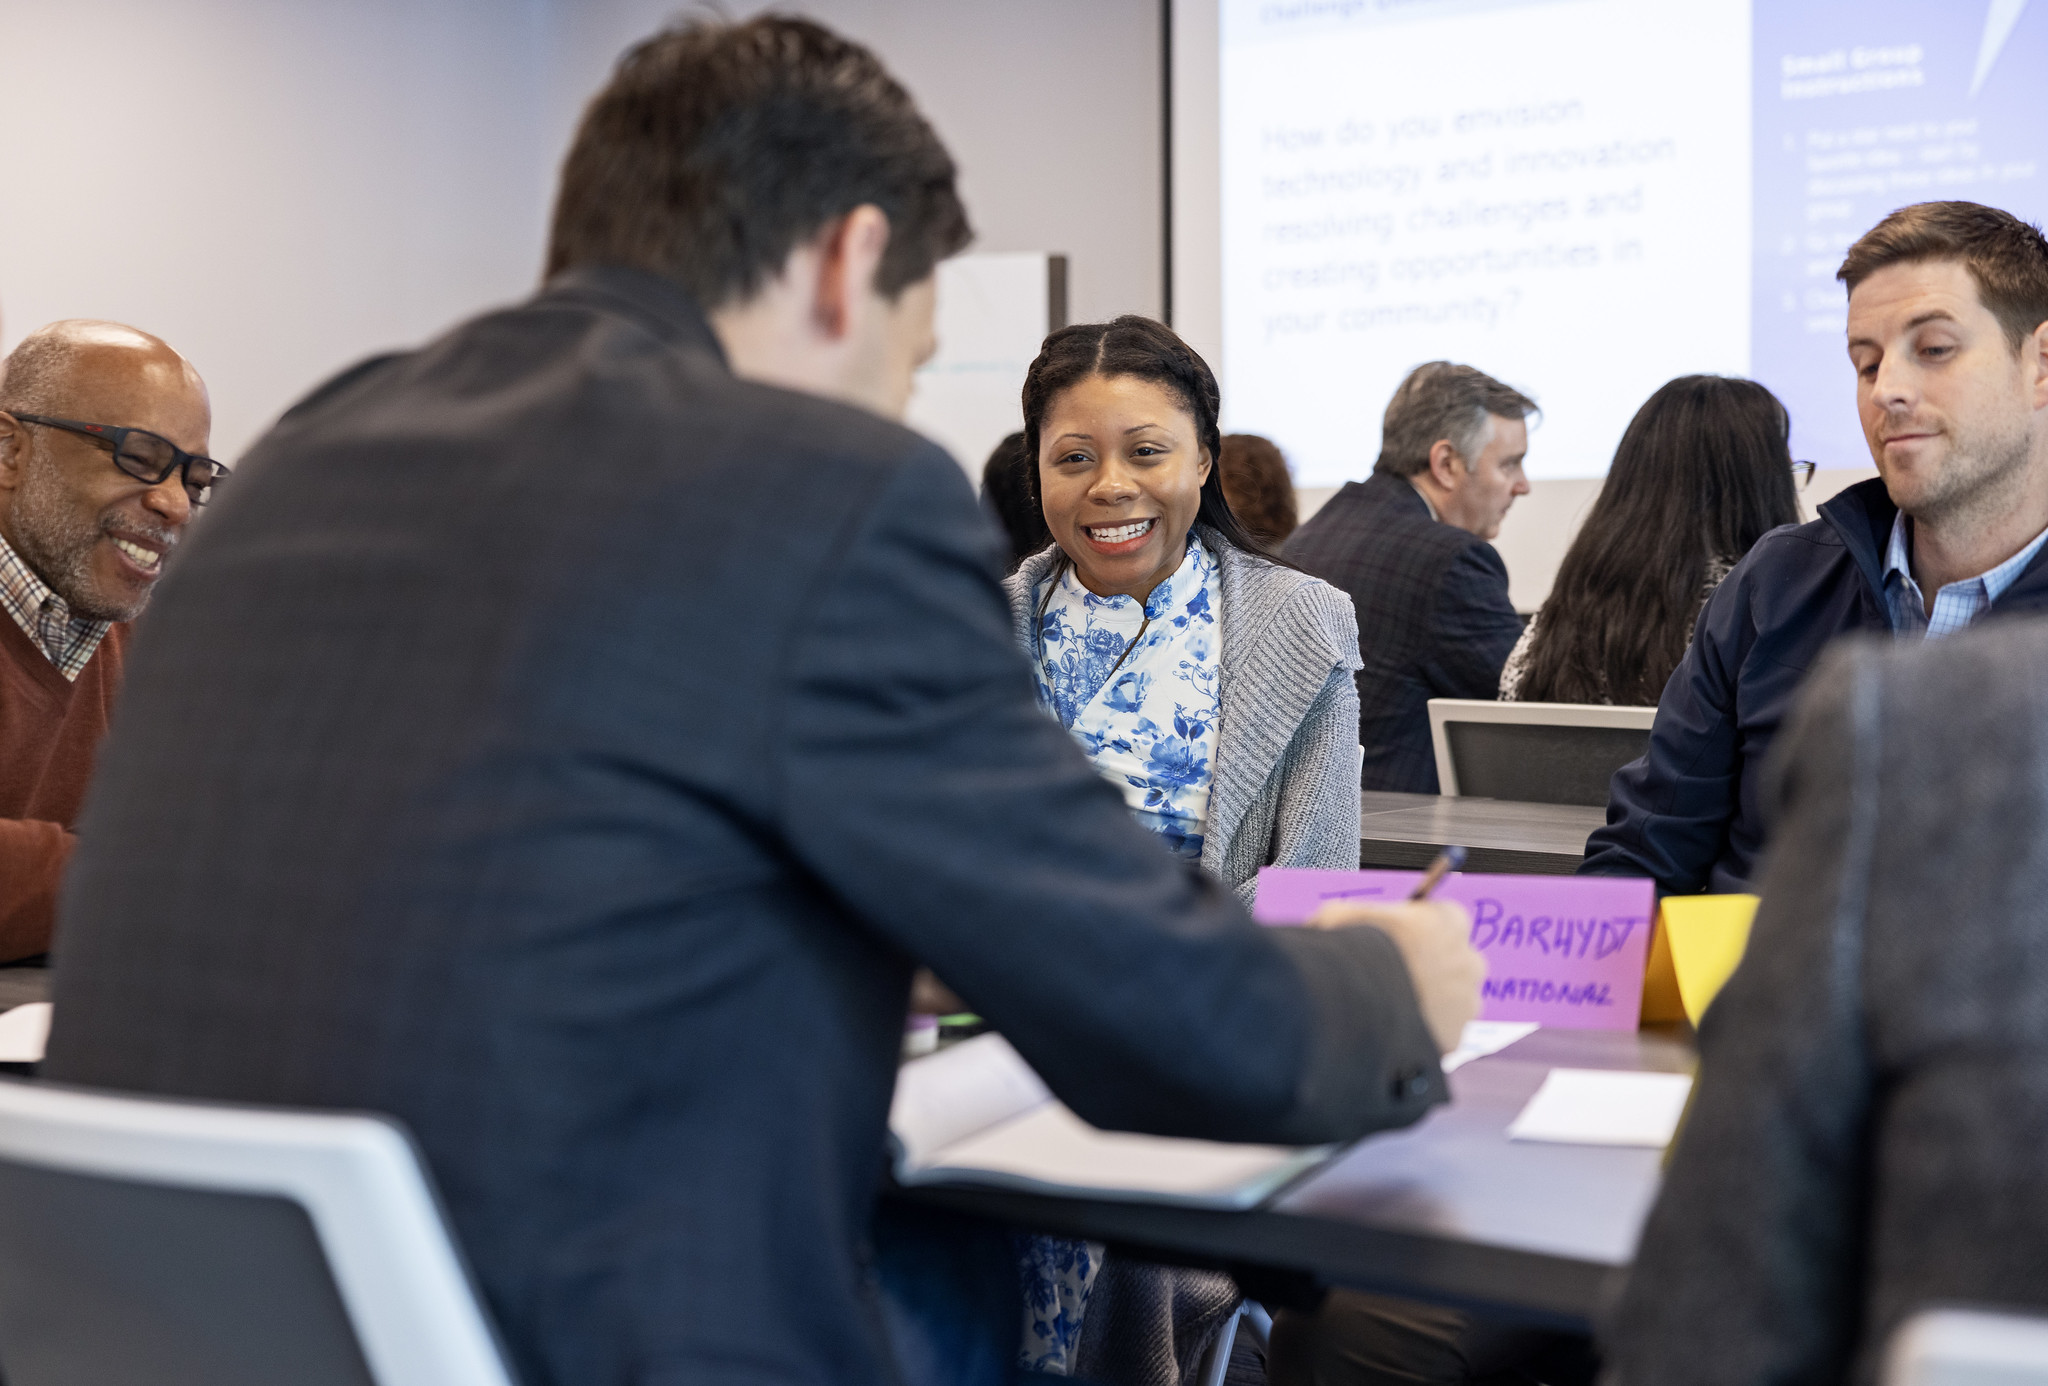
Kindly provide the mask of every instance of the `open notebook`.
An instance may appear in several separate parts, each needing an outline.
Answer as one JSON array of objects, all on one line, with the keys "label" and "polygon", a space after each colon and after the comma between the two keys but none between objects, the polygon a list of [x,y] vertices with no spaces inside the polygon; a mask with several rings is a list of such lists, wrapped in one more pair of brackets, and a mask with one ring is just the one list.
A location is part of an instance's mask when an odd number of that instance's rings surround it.
[{"label": "open notebook", "polygon": [[1038,1076],[1000,1035],[986,1034],[901,1066],[891,1110],[891,1144],[898,1183],[996,1186],[1079,1196],[1237,1209],[1254,1206],[1307,1169],[1325,1161],[1336,1147],[1275,1147],[1106,1132],[1090,1126],[1052,1096]]}]

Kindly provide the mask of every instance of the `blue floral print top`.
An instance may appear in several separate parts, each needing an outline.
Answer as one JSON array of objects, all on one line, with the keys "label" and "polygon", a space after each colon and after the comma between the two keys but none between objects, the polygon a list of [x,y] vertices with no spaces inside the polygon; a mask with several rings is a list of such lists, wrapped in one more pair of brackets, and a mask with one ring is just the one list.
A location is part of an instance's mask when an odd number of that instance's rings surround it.
[{"label": "blue floral print top", "polygon": [[[1192,536],[1183,563],[1143,604],[1128,596],[1102,597],[1089,592],[1067,567],[1048,601],[1043,584],[1033,594],[1035,610],[1042,603],[1035,663],[1040,700],[1077,739],[1097,770],[1121,789],[1134,815],[1179,854],[1198,860],[1202,851],[1219,711],[1219,567],[1213,554]],[[1055,1376],[1070,1373],[1088,1296],[1105,1251],[1101,1244],[1020,1233],[1016,1240],[1025,1295],[1021,1367]]]},{"label": "blue floral print top", "polygon": [[1215,728],[1219,713],[1219,569],[1215,557],[1192,536],[1182,565],[1142,606],[1131,596],[1101,597],[1087,590],[1069,566],[1061,575],[1048,603],[1042,588],[1034,597],[1045,603],[1038,624],[1035,666],[1041,700],[1078,741],[1098,771],[1121,789],[1135,816],[1182,856],[1200,859],[1213,771]]}]

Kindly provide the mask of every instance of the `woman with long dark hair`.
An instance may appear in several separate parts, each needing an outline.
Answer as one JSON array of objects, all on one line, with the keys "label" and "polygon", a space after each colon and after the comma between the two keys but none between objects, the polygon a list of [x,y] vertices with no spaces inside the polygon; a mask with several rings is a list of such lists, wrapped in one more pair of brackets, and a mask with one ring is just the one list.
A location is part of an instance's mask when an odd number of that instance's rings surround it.
[{"label": "woman with long dark hair", "polygon": [[[1166,326],[1128,316],[1053,332],[1029,370],[1022,395],[1027,472],[1053,541],[1005,581],[1019,641],[1031,659],[1044,705],[1067,728],[1144,825],[1251,902],[1261,866],[1356,868],[1359,830],[1357,629],[1347,595],[1275,558],[1234,515],[1222,487],[1217,383],[1204,361]],[[1025,1366],[1120,1382],[1178,1381],[1176,1355],[1220,1325],[1240,1300],[1229,1276],[1118,1261],[1091,1244],[1031,1237],[1022,1246],[1029,1305]]]},{"label": "woman with long dark hair", "polygon": [[1765,532],[1800,520],[1788,447],[1789,419],[1783,404],[1764,386],[1746,379],[1698,375],[1676,378],[1657,390],[1639,410],[1623,436],[1604,485],[1560,567],[1552,592],[1510,655],[1502,674],[1500,697],[1512,700],[1639,705],[1657,704],[1665,683],[1688,650],[1699,611],[1714,589]]}]

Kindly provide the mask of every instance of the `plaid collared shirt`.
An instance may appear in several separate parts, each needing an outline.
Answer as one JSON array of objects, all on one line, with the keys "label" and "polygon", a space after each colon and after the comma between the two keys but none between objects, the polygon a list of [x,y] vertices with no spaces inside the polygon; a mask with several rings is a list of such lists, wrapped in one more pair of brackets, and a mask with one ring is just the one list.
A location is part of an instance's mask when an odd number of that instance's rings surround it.
[{"label": "plaid collared shirt", "polygon": [[1910,574],[1908,520],[1903,512],[1896,516],[1887,548],[1884,581],[1894,634],[1901,639],[1920,637],[1936,640],[1966,628],[1982,616],[2022,573],[2048,538],[2046,529],[2010,558],[1981,575],[1945,585],[1936,592],[1932,613],[1928,612],[1923,591]]},{"label": "plaid collared shirt", "polygon": [[0,602],[25,634],[41,650],[67,681],[74,681],[92,657],[112,623],[73,616],[67,603],[44,583],[5,540],[0,537]]}]

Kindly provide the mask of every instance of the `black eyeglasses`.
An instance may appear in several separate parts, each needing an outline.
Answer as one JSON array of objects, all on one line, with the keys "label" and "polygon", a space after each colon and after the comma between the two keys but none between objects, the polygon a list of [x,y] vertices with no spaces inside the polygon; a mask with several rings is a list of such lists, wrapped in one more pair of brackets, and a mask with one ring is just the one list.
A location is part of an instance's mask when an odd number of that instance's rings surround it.
[{"label": "black eyeglasses", "polygon": [[1803,491],[1811,481],[1817,468],[1817,464],[1812,461],[1793,461],[1791,465],[1791,470],[1795,483],[1795,488]]},{"label": "black eyeglasses", "polygon": [[183,486],[194,507],[207,505],[213,489],[230,469],[212,459],[186,452],[159,435],[140,429],[21,413],[11,415],[19,421],[78,434],[110,445],[115,465],[126,475],[151,485],[159,485],[174,472],[182,471]]}]

